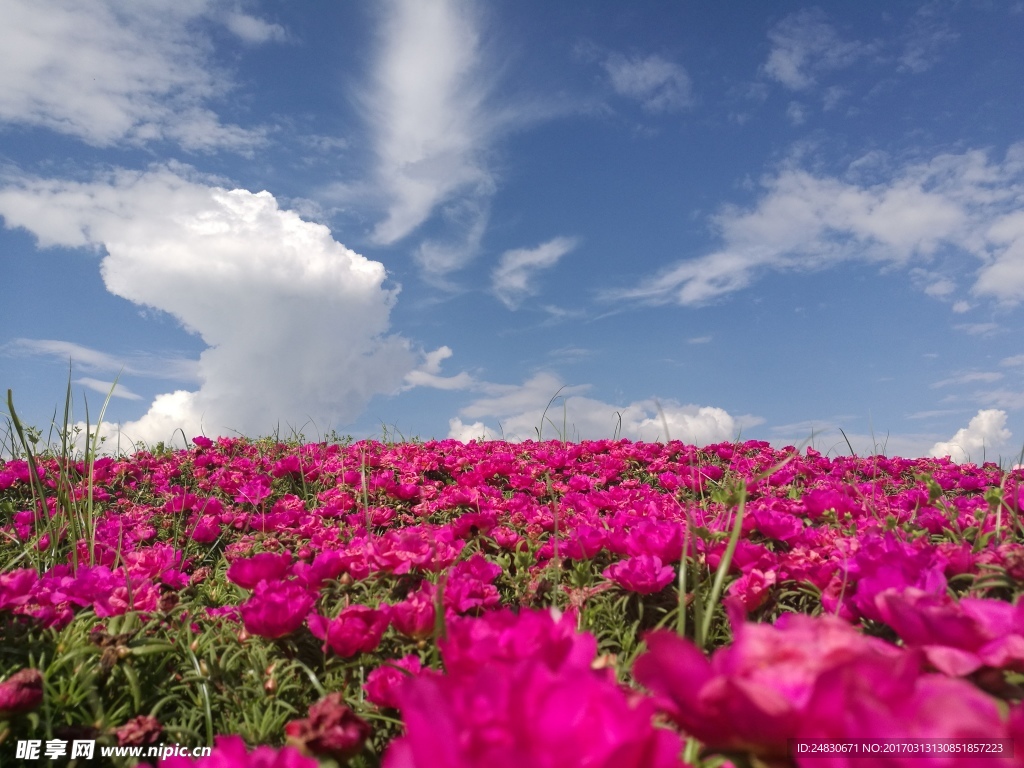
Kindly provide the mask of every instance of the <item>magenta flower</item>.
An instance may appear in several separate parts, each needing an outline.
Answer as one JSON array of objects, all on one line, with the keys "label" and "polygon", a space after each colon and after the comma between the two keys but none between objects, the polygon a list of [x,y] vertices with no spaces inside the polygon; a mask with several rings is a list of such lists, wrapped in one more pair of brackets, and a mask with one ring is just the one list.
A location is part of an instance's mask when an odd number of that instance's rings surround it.
[{"label": "magenta flower", "polygon": [[232,562],[227,571],[228,580],[246,589],[254,589],[259,582],[265,580],[270,581],[281,580],[287,575],[291,567],[292,557],[290,553],[281,553],[263,552],[246,559],[239,559]]},{"label": "magenta flower", "polygon": [[479,552],[452,567],[444,591],[444,599],[446,606],[460,614],[479,609],[494,607],[500,602],[500,594],[492,582],[502,573],[502,568],[486,560]]},{"label": "magenta flower", "polygon": [[894,666],[905,652],[878,639],[866,637],[842,620],[831,617],[815,619],[797,614],[784,614],[774,626],[745,623],[733,615],[735,641],[731,646],[717,651],[710,662],[693,643],[665,630],[652,632],[645,637],[649,650],[635,662],[634,675],[639,682],[664,698],[668,712],[683,729],[714,749],[755,749],[759,754],[783,757],[787,752],[787,737],[792,739],[808,716],[808,704],[819,676],[829,669],[866,657],[878,659],[880,664]]},{"label": "magenta flower", "polygon": [[[843,606],[853,619],[862,617],[875,620],[882,620],[874,601],[877,595],[889,589],[903,590],[908,587],[918,588],[933,594],[945,594],[947,583],[944,574],[945,558],[929,545],[901,541],[891,531],[882,536],[870,534],[860,537],[860,545],[848,570],[846,596]],[[822,598],[822,603],[827,612],[834,612],[839,605],[838,596],[844,576],[837,573]]]},{"label": "magenta flower", "polygon": [[389,617],[387,609],[373,609],[363,605],[353,605],[343,609],[335,619],[328,619],[316,613],[310,614],[307,621],[310,630],[315,637],[324,641],[324,648],[329,647],[337,656],[350,657],[362,652],[370,652],[376,649],[389,624]]},{"label": "magenta flower", "polygon": [[765,573],[758,569],[753,569],[741,576],[729,586],[727,593],[739,600],[747,613],[751,613],[764,604],[770,596],[772,587],[777,583],[777,574],[773,569]]},{"label": "magenta flower", "polygon": [[[154,612],[159,608],[160,598],[160,589],[149,580],[140,582],[132,581],[130,590],[125,582],[120,584],[94,602],[93,607],[97,617],[103,618],[122,615],[129,611]],[[118,575],[123,575],[119,568]]]},{"label": "magenta flower", "polygon": [[43,675],[39,670],[31,668],[25,668],[13,674],[0,684],[0,721],[6,720],[15,715],[27,712],[36,708],[43,701]]},{"label": "magenta flower", "polygon": [[417,655],[409,655],[400,659],[388,661],[368,674],[364,688],[367,700],[379,707],[397,708],[399,704],[397,696],[397,692],[401,685],[422,671],[422,665]]},{"label": "magenta flower", "polygon": [[575,560],[588,560],[592,558],[605,548],[607,541],[607,535],[603,528],[596,527],[585,523],[581,523],[572,529],[562,544],[561,554],[568,558]]},{"label": "magenta flower", "polygon": [[362,750],[363,745],[372,733],[371,727],[344,704],[340,693],[333,692],[309,707],[308,718],[291,721],[285,725],[286,742],[305,754],[320,755],[333,758],[343,764]]},{"label": "magenta flower", "polygon": [[671,566],[663,565],[661,558],[655,555],[644,554],[628,558],[615,563],[604,570],[601,575],[615,582],[624,589],[641,594],[651,594],[659,592],[675,579],[675,571]]},{"label": "magenta flower", "polygon": [[1024,601],[1015,606],[1000,600],[965,598],[957,601],[947,595],[935,595],[915,588],[906,588],[902,592],[890,589],[876,596],[877,609],[883,621],[894,629],[908,647],[920,647],[933,667],[950,676],[964,676],[984,667],[1024,670]]},{"label": "magenta flower", "polygon": [[272,491],[270,478],[264,475],[260,475],[239,486],[233,501],[240,503],[247,502],[254,505],[257,505],[271,494]]},{"label": "magenta flower", "polygon": [[684,528],[682,524],[667,521],[652,519],[643,519],[632,528],[627,536],[625,544],[627,552],[633,556],[653,555],[657,557],[664,563],[674,562],[680,560],[683,550]]},{"label": "magenta flower", "polygon": [[21,606],[30,600],[39,577],[37,571],[31,568],[16,569],[6,574],[0,574],[0,611],[7,609]]},{"label": "magenta flower", "polygon": [[210,756],[194,759],[177,756],[162,758],[158,764],[160,768],[320,768],[317,759],[304,756],[294,748],[285,746],[279,750],[269,746],[259,746],[249,753],[241,736],[233,735],[217,735],[215,739],[214,747]]},{"label": "magenta flower", "polygon": [[296,631],[303,623],[315,604],[315,597],[304,587],[296,582],[274,581],[265,580],[258,583],[250,599],[239,607],[240,616],[247,632],[270,639],[282,637]]},{"label": "magenta flower", "polygon": [[417,591],[409,594],[404,601],[390,606],[390,614],[392,625],[402,634],[417,640],[429,638],[434,632],[436,621],[435,597],[436,589],[433,584],[425,581]]},{"label": "magenta flower", "polygon": [[576,632],[574,614],[557,615],[555,611],[525,610],[517,614],[508,609],[485,613],[479,618],[453,617],[447,625],[447,638],[438,642],[446,669],[450,672],[468,669],[497,662],[509,662],[535,658],[554,670],[565,668],[589,668],[598,648],[592,634]]},{"label": "magenta flower", "polygon": [[[997,701],[965,681],[932,674],[921,675],[917,654],[907,653],[896,665],[876,657],[862,657],[821,672],[795,736],[801,739],[823,739],[831,741],[850,739],[950,739],[959,742],[976,742],[1011,738],[1012,726],[1002,715]],[[970,768],[979,765],[978,756],[971,754],[948,754],[935,757],[932,762],[945,767]],[[855,768],[863,763],[863,758],[837,755],[828,764],[837,768]],[[874,761],[876,765],[913,766],[918,762],[907,754]],[[1020,765],[1019,759],[993,757],[983,760],[986,765],[1001,766]],[[819,760],[797,757],[799,768],[812,768],[821,764]]]},{"label": "magenta flower", "polygon": [[405,725],[405,735],[393,741],[384,756],[383,768],[564,768],[568,766],[592,766],[596,768],[680,768],[681,739],[674,732],[652,726],[653,702],[628,694],[612,680],[588,669],[568,668],[555,671],[536,658],[516,662],[488,665],[453,676],[428,675],[416,677],[398,689],[399,706]]}]

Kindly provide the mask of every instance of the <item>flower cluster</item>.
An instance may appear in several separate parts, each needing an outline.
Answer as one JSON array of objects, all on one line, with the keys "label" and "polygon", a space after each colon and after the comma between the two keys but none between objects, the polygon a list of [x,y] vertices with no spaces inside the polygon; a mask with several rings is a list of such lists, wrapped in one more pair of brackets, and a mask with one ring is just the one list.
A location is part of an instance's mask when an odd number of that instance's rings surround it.
[{"label": "flower cluster", "polygon": [[[616,441],[562,442],[303,445],[196,437],[192,450],[97,460],[92,468],[40,456],[34,478],[28,461],[0,461],[0,580],[0,626],[61,649],[49,669],[32,669],[40,657],[14,654],[0,663],[0,717],[28,735],[47,691],[70,691],[66,678],[80,666],[60,657],[64,637],[90,637],[74,658],[95,660],[98,696],[133,687],[148,655],[172,645],[188,667],[156,666],[149,676],[236,705],[230,683],[215,679],[222,654],[198,658],[205,632],[225,626],[234,657],[252,655],[244,678],[264,693],[276,747],[258,746],[251,733],[222,735],[208,759],[167,758],[165,765],[251,765],[305,768],[321,757],[343,763],[366,751],[389,768],[540,766],[680,766],[683,736],[699,740],[703,755],[731,755],[762,764],[805,764],[787,752],[790,738],[898,738],[1024,739],[1021,678],[1024,663],[1024,549],[1021,520],[1024,471],[952,463],[947,459],[829,457],[755,441],[704,446]],[[82,716],[68,728],[92,728],[111,744],[144,745],[185,730],[170,704],[132,688],[131,703],[97,709],[119,714],[109,723]],[[700,614],[717,626],[701,647],[664,629],[682,610],[690,628]],[[88,493],[95,502],[86,540],[73,540],[82,525],[66,505]],[[731,629],[704,600],[720,570]],[[613,655],[637,660],[633,669],[617,668]],[[949,754],[934,765],[971,765]],[[159,628],[174,642],[149,641]],[[813,765],[847,765],[839,757]]]}]

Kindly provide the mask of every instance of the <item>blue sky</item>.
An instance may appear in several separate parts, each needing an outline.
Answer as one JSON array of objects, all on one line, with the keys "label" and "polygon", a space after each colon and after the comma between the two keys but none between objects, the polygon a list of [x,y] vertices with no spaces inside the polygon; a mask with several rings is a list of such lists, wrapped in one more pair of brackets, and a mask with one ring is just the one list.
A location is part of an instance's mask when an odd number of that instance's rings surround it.
[{"label": "blue sky", "polygon": [[327,433],[461,439],[551,437],[644,439],[681,439],[702,444],[741,437],[847,453],[843,430],[858,453],[1010,460],[1024,445],[1024,345],[1020,334],[1024,293],[1024,3],[572,2],[263,2],[236,0],[0,0],[5,23],[0,28],[0,376],[24,421],[45,427],[63,403],[70,359],[77,418],[95,417],[115,376],[121,376],[105,417],[129,440],[181,442],[181,435]]}]

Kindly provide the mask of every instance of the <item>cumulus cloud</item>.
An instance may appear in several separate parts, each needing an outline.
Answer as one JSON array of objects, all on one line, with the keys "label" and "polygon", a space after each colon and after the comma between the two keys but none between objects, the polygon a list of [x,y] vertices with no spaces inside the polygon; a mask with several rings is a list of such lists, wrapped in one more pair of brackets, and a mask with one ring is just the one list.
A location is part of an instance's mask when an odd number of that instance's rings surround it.
[{"label": "cumulus cloud", "polygon": [[614,90],[620,95],[639,101],[644,110],[653,113],[676,112],[692,105],[692,84],[689,76],[682,66],[658,55],[627,57],[618,53],[611,53],[603,63]]},{"label": "cumulus cloud", "polygon": [[569,237],[557,237],[531,249],[517,249],[506,251],[501,257],[497,266],[492,273],[492,290],[509,309],[516,309],[525,297],[537,293],[531,284],[531,279],[537,271],[553,267],[565,255],[578,246],[578,239]]},{"label": "cumulus cloud", "polygon": [[763,67],[765,74],[791,90],[803,90],[815,85],[817,77],[826,72],[847,67],[870,51],[870,47],[859,42],[842,40],[826,19],[824,12],[816,8],[799,11],[784,18],[768,34],[773,47]]},{"label": "cumulus cloud", "polygon": [[957,463],[968,462],[981,464],[982,460],[993,460],[999,451],[1008,447],[1012,432],[1005,428],[1007,414],[1004,410],[988,409],[978,411],[977,415],[971,419],[967,427],[960,429],[949,441],[937,442],[928,453],[933,457],[941,457],[948,456]]},{"label": "cumulus cloud", "polygon": [[[201,21],[216,21],[218,4],[208,0],[172,3],[101,0],[5,0],[0,28],[0,121],[47,128],[102,147],[120,144],[139,145],[158,140],[174,141],[189,150],[231,149],[246,152],[263,143],[263,132],[222,123],[207,104],[228,92],[231,80],[210,61],[208,42],[195,26]],[[227,16],[227,24],[237,35],[251,42],[274,38],[274,27],[256,18],[237,13]]]},{"label": "cumulus cloud", "polygon": [[[897,456],[908,458],[926,457],[935,440],[935,433],[919,432],[910,432],[895,434],[888,432],[859,431],[850,425],[858,419],[847,415],[825,419],[813,419],[770,427],[771,443],[776,446],[793,445],[799,448],[809,446],[829,456],[848,455],[852,446],[854,454],[863,457],[876,455]],[[931,411],[906,415],[907,419],[920,419],[949,414],[951,411]]]},{"label": "cumulus cloud", "polygon": [[[385,268],[336,242],[328,229],[280,208],[271,193],[219,187],[193,180],[167,167],[142,172],[116,171],[94,182],[25,178],[10,181],[0,192],[0,212],[8,227],[22,227],[35,234],[41,246],[90,247],[104,252],[100,270],[107,290],[134,303],[167,312],[208,345],[197,362],[198,389],[162,393],[139,420],[121,426],[130,439],[166,440],[177,427],[187,432],[267,434],[279,424],[300,427],[310,419],[322,426],[353,421],[375,394],[396,392],[419,361],[404,338],[386,333],[398,289],[384,289]],[[94,365],[110,362],[93,357]]]},{"label": "cumulus cloud", "polygon": [[[699,305],[750,285],[764,270],[820,270],[852,259],[904,266],[916,260],[926,262],[941,248],[950,248],[980,263],[971,293],[1011,304],[1024,300],[1024,143],[1011,146],[1002,162],[990,162],[984,151],[940,155],[927,162],[908,165],[888,179],[874,183],[856,180],[868,169],[854,161],[847,178],[816,175],[799,168],[788,167],[762,181],[764,193],[754,207],[745,210],[727,205],[711,220],[722,240],[722,248],[678,264],[642,281],[637,287],[605,292],[606,299],[633,299],[654,303],[674,301],[684,305]],[[955,288],[955,281],[929,271],[925,290],[946,300]]]},{"label": "cumulus cloud", "polygon": [[537,439],[539,427],[542,438],[587,439],[611,438],[617,430],[620,437],[636,440],[665,440],[665,425],[667,421],[669,438],[702,445],[735,439],[741,428],[762,423],[760,418],[748,416],[734,417],[721,408],[680,404],[672,400],[659,401],[647,399],[620,406],[580,395],[589,389],[589,385],[563,386],[558,376],[542,371],[520,385],[486,385],[484,395],[459,411],[458,417],[451,419],[449,437],[462,440],[478,438],[483,434],[494,440],[500,435],[511,441]]}]

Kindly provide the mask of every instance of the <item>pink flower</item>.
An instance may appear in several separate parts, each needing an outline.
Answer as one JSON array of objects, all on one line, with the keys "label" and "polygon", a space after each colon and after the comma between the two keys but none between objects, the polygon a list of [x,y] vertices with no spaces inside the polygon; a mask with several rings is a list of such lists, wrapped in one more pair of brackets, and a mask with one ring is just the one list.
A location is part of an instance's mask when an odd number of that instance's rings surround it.
[{"label": "pink flower", "polygon": [[334,692],[309,707],[308,718],[290,721],[285,727],[287,743],[299,749],[302,753],[331,757],[343,763],[360,752],[364,743],[372,733],[371,727],[344,704],[340,693]]},{"label": "pink flower", "polygon": [[268,746],[259,746],[249,753],[241,736],[233,735],[217,735],[211,755],[193,760],[189,758],[176,756],[167,758],[162,758],[158,764],[162,768],[227,768],[318,768],[319,764],[316,759],[304,756],[293,747],[284,747],[279,750]]},{"label": "pink flower", "polygon": [[248,601],[240,606],[239,610],[245,629],[251,634],[271,639],[282,637],[296,631],[303,623],[315,604],[315,598],[301,585],[295,582],[273,581],[261,581]]},{"label": "pink flower", "polygon": [[773,570],[766,572],[757,569],[753,569],[741,576],[729,586],[727,591],[730,596],[735,596],[741,603],[747,613],[751,613],[763,605],[771,594],[771,590],[777,582],[777,573]]},{"label": "pink flower", "polygon": [[115,734],[119,746],[145,746],[155,744],[160,738],[163,732],[161,724],[155,717],[148,715],[139,715],[115,730]]},{"label": "pink flower", "polygon": [[424,582],[418,591],[409,594],[405,600],[390,607],[391,622],[396,629],[405,636],[418,640],[428,638],[434,633],[436,620],[435,598],[436,588],[430,582]]},{"label": "pink flower", "polygon": [[43,675],[39,670],[31,668],[25,668],[8,677],[4,682],[0,683],[0,720],[6,720],[15,715],[27,712],[36,708],[43,701]]},{"label": "pink flower", "polygon": [[497,589],[492,583],[503,571],[500,567],[486,560],[481,554],[478,553],[452,567],[444,591],[444,599],[446,606],[458,613],[466,613],[477,609],[493,607],[500,602],[500,595]]},{"label": "pink flower", "polygon": [[710,662],[693,643],[663,629],[646,635],[648,650],[634,665],[634,678],[664,698],[669,715],[686,731],[714,749],[755,749],[759,754],[780,757],[787,754],[787,737],[792,739],[808,716],[808,704],[819,676],[827,670],[863,658],[877,658],[880,664],[892,667],[905,653],[879,639],[863,636],[848,623],[833,617],[812,618],[797,614],[784,614],[774,626],[746,623],[733,614],[735,643],[716,652]]},{"label": "pink flower", "polygon": [[627,552],[633,556],[653,555],[657,557],[664,563],[679,561],[682,555],[684,526],[678,523],[667,521],[651,519],[643,519],[631,529],[625,543]]},{"label": "pink flower", "polygon": [[675,570],[670,566],[663,565],[661,558],[655,555],[644,554],[622,560],[610,566],[603,571],[602,575],[618,584],[625,589],[642,594],[651,594],[659,592],[669,584],[675,577]]},{"label": "pink flower", "polygon": [[422,665],[417,655],[409,655],[400,659],[387,662],[368,674],[364,688],[367,700],[380,707],[398,708],[397,692],[399,687],[421,671]]},{"label": "pink flower", "polygon": [[0,611],[10,608],[21,606],[30,600],[35,586],[39,579],[37,571],[31,568],[16,569],[6,574],[0,574]]},{"label": "pink flower", "polygon": [[234,501],[238,503],[242,503],[246,502],[257,505],[271,494],[272,491],[270,478],[264,475],[260,475],[239,486]]},{"label": "pink flower", "polygon": [[567,668],[556,671],[536,658],[485,666],[453,676],[428,675],[414,678],[399,689],[398,696],[406,734],[392,742],[384,756],[383,768],[564,768],[571,765],[597,768],[679,768],[680,739],[674,732],[652,726],[653,702],[628,694],[612,680],[589,669]]},{"label": "pink flower", "polygon": [[[882,536],[870,534],[861,537],[859,548],[850,565],[844,605],[853,618],[881,619],[874,597],[890,588],[902,590],[908,587],[918,588],[933,594],[945,594],[947,583],[944,575],[945,558],[929,545],[901,541],[891,531]],[[822,605],[831,613],[838,607],[838,589],[834,586],[823,594]],[[833,585],[843,582],[843,574],[837,574],[833,579]]]},{"label": "pink flower", "polygon": [[535,658],[555,670],[565,668],[589,668],[598,648],[592,634],[576,632],[574,614],[567,613],[559,616],[553,611],[525,610],[517,614],[508,609],[486,613],[479,618],[455,617],[448,622],[446,638],[438,642],[446,669],[450,672],[474,668],[498,662],[509,662]]},{"label": "pink flower", "polygon": [[128,585],[123,583],[113,588],[111,592],[94,601],[93,607],[97,617],[103,618],[122,615],[129,611],[152,612],[158,610],[160,598],[160,591],[158,587],[148,580],[137,583],[133,581],[129,590]]},{"label": "pink flower", "polygon": [[885,590],[876,597],[876,605],[882,620],[894,629],[908,647],[920,647],[935,668],[950,676],[967,675],[985,666],[1024,670],[1024,601],[1014,605],[998,600],[963,598],[958,602],[947,595],[936,595],[914,588]]},{"label": "pink flower", "polygon": [[[896,665],[876,657],[861,657],[824,671],[819,677],[795,736],[801,739],[823,739],[834,741],[849,739],[948,739],[971,742],[1011,738],[1012,726],[1002,716],[998,702],[967,682],[934,674],[919,675],[919,659],[909,652]],[[980,764],[976,754],[952,754],[934,756],[929,762],[944,768],[971,768]],[[921,760],[910,755],[899,755],[872,761],[876,765],[913,768]],[[863,758],[837,755],[827,764],[833,768],[855,768],[863,763]],[[1019,765],[1019,759],[993,757],[984,760],[985,765],[1000,766]],[[797,757],[799,768],[813,768],[822,764],[820,760]]]},{"label": "pink flower", "polygon": [[361,652],[370,652],[376,649],[389,624],[389,617],[386,609],[378,610],[362,605],[353,605],[343,609],[335,619],[328,619],[316,613],[309,615],[307,621],[310,630],[315,637],[324,641],[324,648],[329,647],[337,656],[350,657]]},{"label": "pink flower", "polygon": [[281,553],[263,552],[246,559],[239,559],[232,562],[227,571],[227,579],[246,589],[254,589],[259,582],[264,580],[271,581],[283,579],[289,572],[292,561],[291,553]]}]

